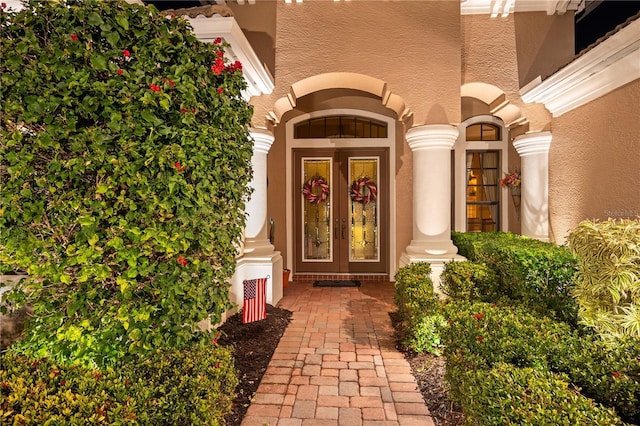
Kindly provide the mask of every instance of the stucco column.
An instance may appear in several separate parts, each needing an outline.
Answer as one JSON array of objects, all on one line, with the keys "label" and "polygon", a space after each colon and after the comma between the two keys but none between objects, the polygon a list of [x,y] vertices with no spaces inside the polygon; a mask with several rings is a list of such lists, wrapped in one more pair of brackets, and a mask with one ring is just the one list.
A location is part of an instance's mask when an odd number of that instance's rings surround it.
[{"label": "stucco column", "polygon": [[521,231],[522,235],[544,241],[549,241],[548,189],[548,157],[552,136],[550,132],[529,133],[516,137],[513,144],[521,159],[521,209],[520,213],[521,219]]},{"label": "stucco column", "polygon": [[282,297],[283,293],[283,263],[281,253],[276,251],[268,239],[267,220],[267,155],[274,141],[274,136],[267,129],[250,129],[250,135],[254,142],[254,146],[252,159],[253,177],[249,184],[253,191],[246,207],[247,218],[244,243],[241,253],[236,262],[236,270],[232,279],[232,284],[230,292],[230,300],[238,307],[243,306],[243,298],[244,280],[260,278],[267,278],[266,297],[267,303],[275,306]]},{"label": "stucco column", "polygon": [[451,152],[458,135],[457,127],[449,125],[423,125],[407,130],[406,139],[413,155],[413,239],[400,259],[401,266],[416,262],[427,262],[431,264],[433,285],[438,289],[440,275],[446,261],[461,259],[451,239]]},{"label": "stucco column", "polygon": [[256,129],[251,129],[251,137],[254,142],[254,149],[252,159],[253,176],[249,186],[254,189],[246,206],[247,218],[245,231],[244,254],[268,254],[274,252],[274,247],[270,242],[268,238],[267,221],[267,155],[274,141],[274,137],[268,130]]}]

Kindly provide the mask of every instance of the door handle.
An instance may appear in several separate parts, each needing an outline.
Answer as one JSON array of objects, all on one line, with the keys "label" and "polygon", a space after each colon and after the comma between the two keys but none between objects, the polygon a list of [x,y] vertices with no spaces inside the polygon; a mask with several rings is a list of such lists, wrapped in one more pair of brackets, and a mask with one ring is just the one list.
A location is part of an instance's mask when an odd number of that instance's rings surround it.
[{"label": "door handle", "polygon": [[345,236],[347,227],[346,224],[346,219],[343,218],[342,221],[342,239],[343,239],[347,238]]}]

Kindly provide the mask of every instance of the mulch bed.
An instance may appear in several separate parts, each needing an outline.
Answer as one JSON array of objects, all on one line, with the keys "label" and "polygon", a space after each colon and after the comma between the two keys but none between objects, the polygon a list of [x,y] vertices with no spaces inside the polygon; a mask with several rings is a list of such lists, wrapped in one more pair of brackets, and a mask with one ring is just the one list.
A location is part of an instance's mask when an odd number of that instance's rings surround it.
[{"label": "mulch bed", "polygon": [[218,340],[219,344],[233,347],[235,364],[239,377],[239,383],[236,389],[236,398],[234,399],[232,411],[225,419],[227,426],[239,426],[246,412],[279,342],[291,319],[292,312],[287,310],[267,305],[267,319],[246,324],[242,324],[242,314],[238,313],[227,319],[225,323],[217,329],[223,334]]},{"label": "mulch bed", "polygon": [[[218,343],[234,347],[235,364],[238,371],[240,382],[237,388],[232,412],[225,418],[227,426],[239,426],[248,408],[280,339],[291,319],[292,312],[287,310],[267,305],[267,319],[243,325],[240,313],[229,318],[219,329],[223,333]],[[410,365],[424,399],[437,426],[461,426],[464,422],[464,416],[455,409],[444,386],[445,358],[427,354],[416,354],[399,344],[399,332],[397,332],[397,348],[404,354]],[[391,313],[392,322],[397,331],[398,324]]]}]

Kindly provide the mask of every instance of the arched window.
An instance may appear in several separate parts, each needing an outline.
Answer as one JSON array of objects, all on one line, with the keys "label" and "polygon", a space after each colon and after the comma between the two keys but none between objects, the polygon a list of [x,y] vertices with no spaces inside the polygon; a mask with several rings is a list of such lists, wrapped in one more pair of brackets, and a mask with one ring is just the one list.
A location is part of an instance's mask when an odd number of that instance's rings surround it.
[{"label": "arched window", "polygon": [[478,123],[467,126],[466,131],[466,141],[501,141],[501,128],[493,124],[485,123]]},{"label": "arched window", "polygon": [[384,122],[364,117],[340,115],[335,115],[309,119],[295,124],[294,129],[294,138],[298,139],[319,138],[323,139],[334,138],[387,138],[387,124]]},{"label": "arched window", "polygon": [[457,177],[455,181],[455,208],[454,215],[455,229],[459,231],[478,232],[488,232],[506,230],[507,222],[507,206],[502,199],[502,190],[500,184],[500,180],[507,165],[508,154],[505,129],[504,124],[499,118],[487,115],[473,117],[460,124],[460,135],[455,148],[455,173]]}]

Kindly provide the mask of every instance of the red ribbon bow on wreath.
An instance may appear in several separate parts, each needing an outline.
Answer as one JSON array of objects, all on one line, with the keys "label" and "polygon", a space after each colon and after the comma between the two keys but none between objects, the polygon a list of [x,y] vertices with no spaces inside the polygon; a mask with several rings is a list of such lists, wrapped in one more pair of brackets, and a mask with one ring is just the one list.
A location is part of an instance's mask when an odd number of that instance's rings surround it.
[{"label": "red ribbon bow on wreath", "polygon": [[377,197],[377,187],[374,181],[373,181],[368,177],[362,177],[353,182],[351,189],[351,200],[362,203],[364,205],[376,201]]},{"label": "red ribbon bow on wreath", "polygon": [[[323,177],[317,176],[306,182],[303,187],[303,193],[307,201],[312,205],[316,205],[327,200],[329,195],[329,186],[326,180]],[[314,188],[320,188],[320,193],[314,193]]]}]

